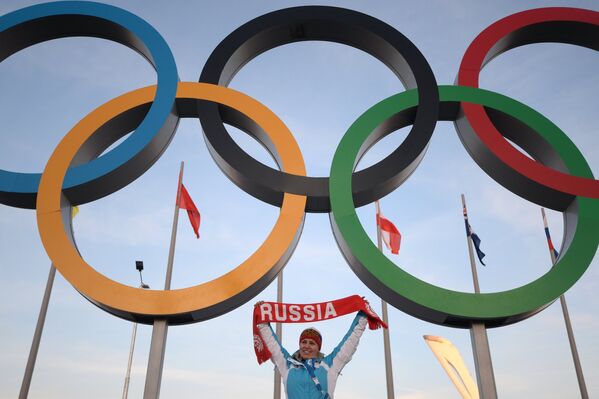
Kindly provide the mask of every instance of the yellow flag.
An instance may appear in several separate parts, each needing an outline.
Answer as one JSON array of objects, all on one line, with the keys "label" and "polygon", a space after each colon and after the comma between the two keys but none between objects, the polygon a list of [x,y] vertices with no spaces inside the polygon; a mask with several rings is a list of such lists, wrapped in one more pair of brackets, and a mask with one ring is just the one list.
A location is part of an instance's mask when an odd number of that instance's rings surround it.
[{"label": "yellow flag", "polygon": [[424,335],[424,339],[459,392],[464,399],[479,399],[479,394],[477,386],[474,382],[457,348],[448,340],[439,336]]}]

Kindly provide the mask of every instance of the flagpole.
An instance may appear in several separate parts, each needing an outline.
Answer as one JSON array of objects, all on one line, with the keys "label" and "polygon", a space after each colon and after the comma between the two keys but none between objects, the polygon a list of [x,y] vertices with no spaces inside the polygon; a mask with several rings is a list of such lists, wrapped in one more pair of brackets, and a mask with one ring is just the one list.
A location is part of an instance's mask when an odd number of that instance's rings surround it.
[{"label": "flagpole", "polygon": [[[54,280],[55,280],[56,269],[53,264],[51,264],[44,294],[32,342],[19,395],[18,399],[27,399],[29,390],[40,344],[48,308]],[[73,212],[73,206],[69,209],[71,224],[75,214]]]},{"label": "flagpole", "polygon": [[[123,391],[122,399],[128,399],[128,394],[133,357],[136,339],[137,327],[137,323],[135,322],[133,323],[132,332],[128,361]],[[148,285],[143,282],[142,272],[143,270],[143,261],[136,261],[136,268],[139,272],[140,282],[139,288],[146,289],[151,289]]]},{"label": "flagpole", "polygon": [[21,387],[19,395],[19,399],[27,399],[29,390],[36,361],[46,316],[56,271],[55,267],[51,263],[45,291],[42,302],[34,335]]},{"label": "flagpole", "polygon": [[137,327],[137,323],[133,323],[132,333],[129,352],[128,361],[126,372],[125,382],[124,383],[122,399],[128,399],[128,393],[130,381],[130,377],[133,357],[134,350],[135,346]]},{"label": "flagpole", "polygon": [[[390,341],[389,328],[383,329],[384,349],[387,391],[387,399],[395,399],[393,382],[392,361],[391,356]],[[389,326],[387,307],[387,303],[381,299],[383,321]],[[382,243],[382,238],[380,226],[377,222],[377,243],[379,251],[383,252]],[[378,216],[380,213],[380,205],[378,200],[375,201],[376,213]]]},{"label": "flagpole", "polygon": [[[168,326],[166,319],[155,319],[152,332],[150,352],[148,362],[144,393],[143,399],[158,399],[160,394],[160,389],[164,360]],[[173,220],[173,224],[168,259],[164,290],[170,290],[176,238],[181,190],[184,162],[181,162],[177,191],[176,202]]]},{"label": "flagpole", "polygon": [[[476,371],[479,392],[481,399],[497,399],[497,394],[496,387],[486,327],[483,322],[472,322],[470,332]],[[471,239],[467,233],[467,240],[470,263],[475,293],[479,294],[480,290],[473,250],[473,245]],[[461,194],[461,198],[464,212],[464,217],[467,218],[467,214],[465,198],[464,194]]]},{"label": "flagpole", "polygon": [[[561,294],[560,297],[560,301],[568,338],[576,373],[580,392],[581,398],[588,399],[588,394],[584,377],[578,353],[571,322],[566,302],[565,295]],[[541,210],[544,226],[547,232],[548,244],[550,239],[547,221],[544,208],[541,208]],[[556,256],[551,247],[549,247],[550,257],[551,257],[552,267],[556,264]]]},{"label": "flagpole", "polygon": [[[281,376],[276,367],[274,369],[274,399],[281,399]],[[283,302],[283,271],[282,269],[278,275],[277,282],[277,302]],[[276,334],[279,338],[279,341],[282,342],[282,323],[276,323]]]}]

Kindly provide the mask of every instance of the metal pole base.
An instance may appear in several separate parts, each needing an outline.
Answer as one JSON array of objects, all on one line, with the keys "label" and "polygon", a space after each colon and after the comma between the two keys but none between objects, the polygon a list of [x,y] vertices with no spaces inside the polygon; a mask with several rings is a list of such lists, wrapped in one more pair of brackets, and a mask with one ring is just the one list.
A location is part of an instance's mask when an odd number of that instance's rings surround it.
[{"label": "metal pole base", "polygon": [[475,362],[478,387],[481,399],[497,399],[497,394],[488,340],[486,329],[484,323],[473,323],[470,330],[474,358]]},{"label": "metal pole base", "polygon": [[143,399],[158,399],[160,394],[160,390],[165,351],[168,326],[166,320],[156,320],[154,323],[151,341],[151,345],[146,376],[144,394]]}]

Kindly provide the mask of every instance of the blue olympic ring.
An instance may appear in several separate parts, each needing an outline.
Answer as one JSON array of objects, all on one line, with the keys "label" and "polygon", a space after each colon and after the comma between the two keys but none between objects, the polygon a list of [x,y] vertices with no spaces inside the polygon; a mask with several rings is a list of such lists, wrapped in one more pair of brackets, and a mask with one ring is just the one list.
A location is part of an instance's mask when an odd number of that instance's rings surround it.
[{"label": "blue olympic ring", "polygon": [[[88,36],[102,38],[123,44],[142,54],[153,66],[157,73],[157,89],[155,98],[146,116],[132,134],[115,148],[93,160],[70,168],[66,177],[63,189],[73,204],[89,202],[107,195],[127,185],[141,175],[157,160],[172,138],[179,119],[174,109],[177,86],[179,78],[173,55],[166,42],[154,28],[138,16],[119,8],[99,3],[78,1],[63,1],[36,5],[18,10],[0,17],[0,38],[4,47],[0,53],[0,61],[28,46],[52,39],[75,36]],[[0,203],[20,207],[34,209],[41,173],[20,173],[0,169]],[[93,143],[88,150],[98,157],[107,147]]]}]

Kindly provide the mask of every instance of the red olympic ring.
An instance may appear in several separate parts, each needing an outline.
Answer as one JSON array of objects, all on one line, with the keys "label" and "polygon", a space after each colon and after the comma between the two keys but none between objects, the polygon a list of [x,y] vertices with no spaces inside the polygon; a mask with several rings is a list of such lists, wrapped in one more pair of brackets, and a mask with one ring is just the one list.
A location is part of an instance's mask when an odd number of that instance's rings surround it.
[{"label": "red olympic ring", "polygon": [[[599,12],[572,8],[555,7],[529,10],[514,14],[495,22],[478,35],[465,52],[458,74],[457,84],[478,88],[480,71],[491,59],[507,50],[521,45],[539,42],[559,42],[577,44],[597,50],[597,38],[599,30]],[[594,179],[579,177],[555,170],[529,158],[512,146],[502,135],[493,124],[482,105],[466,103],[462,103],[466,119],[484,146],[506,166],[512,169],[525,178],[558,192],[593,198],[599,198],[599,181]],[[584,33],[572,34],[568,30],[573,23],[589,26]],[[548,35],[541,34],[534,28],[548,24],[554,25],[555,29]]]}]

